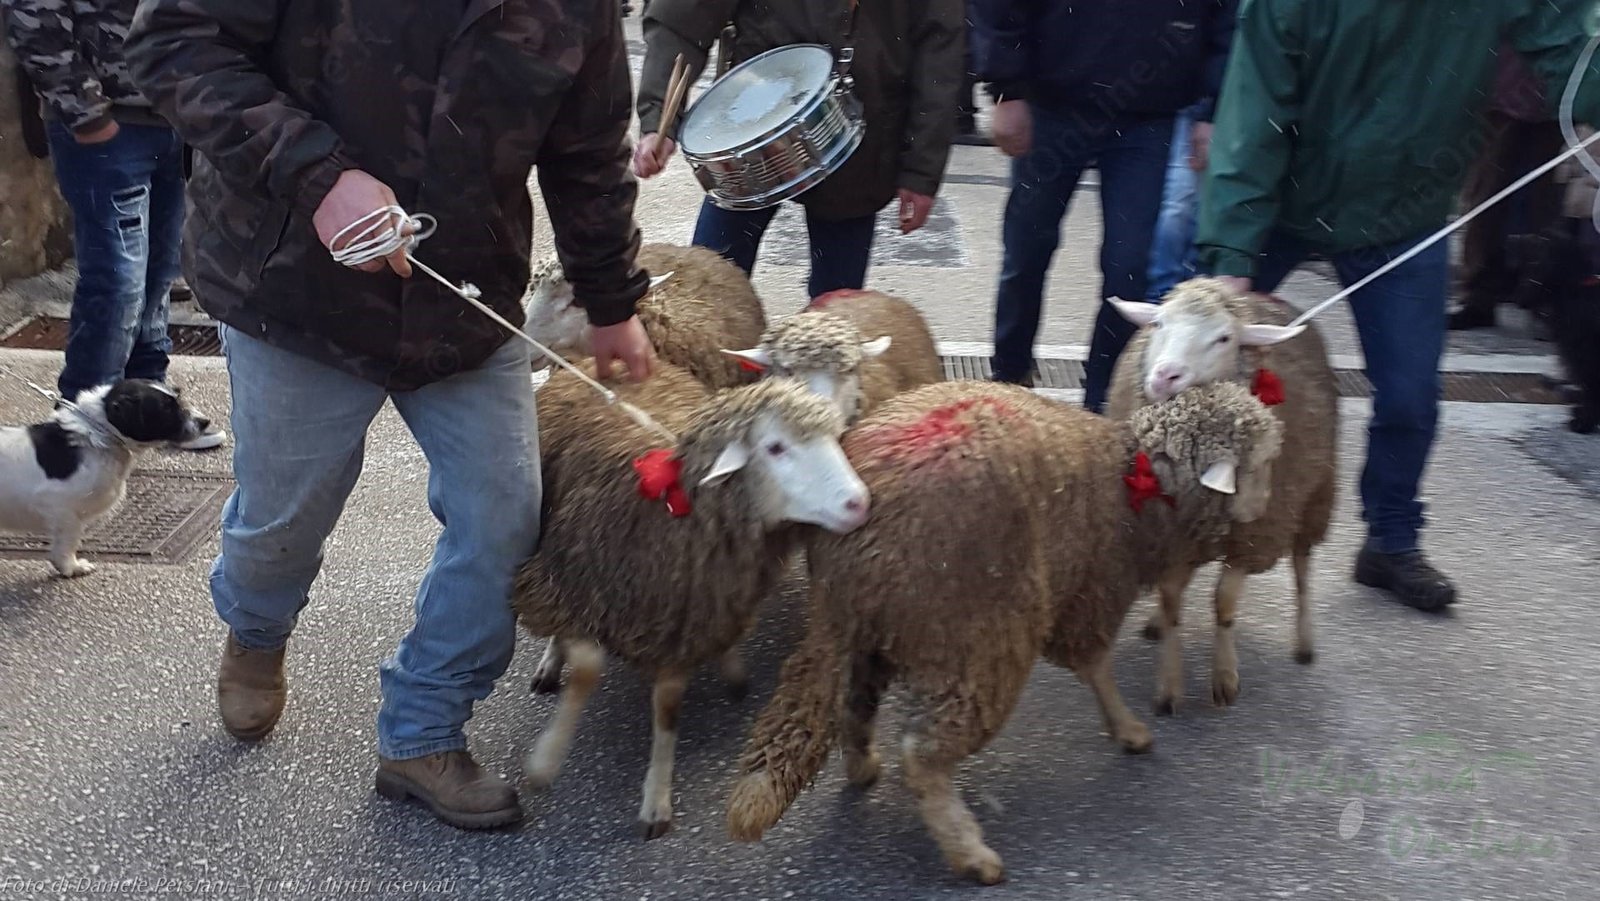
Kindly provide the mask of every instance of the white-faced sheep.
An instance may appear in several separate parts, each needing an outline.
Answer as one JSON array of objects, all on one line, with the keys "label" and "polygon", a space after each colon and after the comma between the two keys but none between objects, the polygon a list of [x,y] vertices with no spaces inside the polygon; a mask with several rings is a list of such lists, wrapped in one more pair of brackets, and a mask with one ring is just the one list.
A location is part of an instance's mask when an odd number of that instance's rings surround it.
[{"label": "white-faced sheep", "polygon": [[805,310],[770,326],[755,347],[728,351],[740,359],[775,376],[796,378],[805,382],[814,392],[833,399],[851,424],[890,397],[943,379],[943,371],[933,336],[921,314],[906,300],[876,291],[844,290],[818,296]]},{"label": "white-faced sheep", "polygon": [[[1246,390],[1230,384],[1203,387],[1121,423],[1039,397],[1020,387],[954,380],[892,398],[845,436],[846,453],[874,496],[872,521],[846,536],[814,535],[807,548],[812,583],[809,632],[783,668],[778,689],[752,729],[728,809],[729,834],[741,841],[758,840],[821,769],[833,740],[841,742],[849,782],[864,788],[880,771],[872,725],[882,695],[894,680],[909,688],[908,733],[903,744],[904,777],[919,799],[925,824],[955,871],[991,884],[1003,878],[1003,866],[950,782],[960,761],[984,747],[1007,721],[1038,656],[1072,670],[1093,690],[1110,734],[1128,752],[1148,751],[1152,736],[1121,700],[1112,675],[1112,649],[1126,611],[1186,539],[1224,534],[1235,519],[1259,514],[1260,490],[1280,444],[1280,425]],[[1231,474],[1242,489],[1232,496],[1201,485]]]},{"label": "white-faced sheep", "polygon": [[1173,713],[1184,691],[1179,628],[1183,593],[1198,567],[1219,558],[1224,564],[1216,586],[1212,697],[1219,707],[1236,701],[1239,687],[1233,625],[1245,577],[1272,569],[1283,556],[1292,558],[1296,593],[1296,660],[1308,664],[1314,657],[1308,566],[1312,549],[1324,540],[1336,497],[1338,408],[1337,387],[1322,337],[1315,327],[1286,328],[1295,312],[1286,303],[1261,296],[1238,296],[1214,279],[1194,279],[1178,285],[1162,304],[1116,302],[1125,317],[1145,327],[1128,345],[1115,371],[1106,414],[1124,420],[1143,407],[1162,402],[1190,386],[1227,380],[1257,390],[1284,427],[1284,464],[1276,467],[1271,488],[1272,502],[1258,520],[1237,524],[1225,539],[1196,546],[1188,560],[1178,562],[1158,583],[1160,604],[1146,628],[1146,635],[1163,642],[1155,709]]},{"label": "white-faced sheep", "polygon": [[[747,276],[736,266],[705,247],[645,243],[638,253],[638,263],[656,278],[667,276],[637,304],[637,314],[659,358],[685,369],[709,387],[716,389],[748,384],[759,377],[722,353],[722,348],[751,346],[767,326],[762,306]],[[533,265],[527,304],[527,333],[567,359],[591,356],[586,313],[577,305],[557,259],[549,257]]]},{"label": "white-faced sheep", "polygon": [[785,566],[804,523],[843,533],[861,525],[868,516],[869,495],[839,447],[844,422],[832,405],[790,380],[767,380],[707,397],[703,387],[664,363],[661,374],[631,389],[629,398],[663,424],[682,425],[676,447],[612,407],[599,406],[588,388],[564,371],[556,374],[541,392],[541,441],[549,447],[543,530],[539,549],[518,572],[512,603],[526,631],[561,643],[573,668],[556,713],[526,761],[526,775],[534,786],[552,783],[566,756],[580,712],[598,683],[607,653],[631,663],[653,681],[654,741],[639,817],[648,838],[663,835],[672,826],[671,781],[680,702],[691,671],[734,647],[753,625],[757,610]]}]

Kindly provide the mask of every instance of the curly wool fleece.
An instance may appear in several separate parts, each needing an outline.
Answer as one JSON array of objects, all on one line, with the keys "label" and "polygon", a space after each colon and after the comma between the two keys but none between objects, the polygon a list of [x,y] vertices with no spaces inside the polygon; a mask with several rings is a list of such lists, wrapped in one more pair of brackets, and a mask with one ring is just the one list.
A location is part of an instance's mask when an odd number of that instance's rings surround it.
[{"label": "curly wool fleece", "polygon": [[848,319],[840,315],[823,312],[809,312],[791,316],[768,328],[761,338],[759,346],[769,354],[775,369],[781,372],[809,371],[821,369],[842,372],[853,372],[862,361],[862,337],[856,326]]}]

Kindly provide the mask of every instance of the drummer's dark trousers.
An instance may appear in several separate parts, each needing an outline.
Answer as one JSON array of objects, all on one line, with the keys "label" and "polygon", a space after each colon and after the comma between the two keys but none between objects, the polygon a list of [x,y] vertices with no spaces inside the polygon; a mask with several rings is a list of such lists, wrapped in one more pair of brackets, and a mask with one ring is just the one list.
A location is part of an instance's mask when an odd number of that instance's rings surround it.
[{"label": "drummer's dark trousers", "polygon": [[[834,290],[863,288],[871,254],[876,216],[868,216],[842,220],[819,220],[806,209],[806,222],[809,240],[810,271],[807,287],[811,299]],[[778,210],[777,206],[751,211],[728,211],[704,200],[693,238],[693,244],[713,250],[738,266],[748,275],[752,272],[764,234]]]}]

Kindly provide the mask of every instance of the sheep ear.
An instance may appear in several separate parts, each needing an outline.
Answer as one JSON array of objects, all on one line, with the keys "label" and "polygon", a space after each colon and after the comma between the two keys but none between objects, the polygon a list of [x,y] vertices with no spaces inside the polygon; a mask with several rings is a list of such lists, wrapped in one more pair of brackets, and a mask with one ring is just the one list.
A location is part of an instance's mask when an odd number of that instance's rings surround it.
[{"label": "sheep ear", "polygon": [[1219,461],[1208,468],[1200,478],[1200,482],[1205,487],[1223,494],[1232,495],[1236,493],[1236,465],[1230,461]]},{"label": "sheep ear", "polygon": [[1141,327],[1149,325],[1155,318],[1160,309],[1158,304],[1142,302],[1133,302],[1115,298],[1107,299],[1117,311],[1129,322]]},{"label": "sheep ear", "polygon": [[771,355],[765,350],[759,347],[746,350],[733,350],[723,349],[721,353],[733,357],[754,368],[763,371],[771,367]]},{"label": "sheep ear", "polygon": [[862,347],[862,353],[865,358],[873,358],[882,354],[888,350],[891,344],[892,338],[888,334],[871,341],[863,342]]},{"label": "sheep ear", "polygon": [[749,459],[749,452],[742,442],[734,441],[725,447],[718,457],[710,470],[700,483],[701,487],[709,487],[720,483],[745,466]]},{"label": "sheep ear", "polygon": [[1292,327],[1257,324],[1243,326],[1241,341],[1246,346],[1268,346],[1277,344],[1292,338],[1304,332],[1307,327],[1303,325]]},{"label": "sheep ear", "polygon": [[670,278],[675,273],[670,271],[664,274],[650,278],[648,287],[652,290]]}]

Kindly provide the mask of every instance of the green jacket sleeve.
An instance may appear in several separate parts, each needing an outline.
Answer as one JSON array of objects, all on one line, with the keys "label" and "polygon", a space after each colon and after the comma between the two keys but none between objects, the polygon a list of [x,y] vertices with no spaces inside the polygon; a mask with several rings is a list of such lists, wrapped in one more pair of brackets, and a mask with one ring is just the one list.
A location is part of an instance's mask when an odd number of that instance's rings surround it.
[{"label": "green jacket sleeve", "polygon": [[1302,51],[1302,14],[1306,0],[1244,0],[1216,111],[1209,163],[1202,190],[1196,238],[1199,267],[1212,275],[1254,277],[1255,261],[1278,217],[1283,182],[1293,150],[1292,136],[1300,116],[1298,59]]},{"label": "green jacket sleeve", "polygon": [[[641,21],[646,51],[641,73],[636,106],[642,135],[658,131],[676,56],[680,53],[684,56],[688,77],[693,81],[701,76],[712,46],[731,19],[741,0],[653,0]],[[685,98],[685,108],[691,99]]]},{"label": "green jacket sleeve", "polygon": [[[1584,25],[1591,15],[1600,16],[1595,0],[1530,0],[1527,12],[1512,23],[1509,36],[1513,45],[1524,57],[1545,83],[1547,100],[1553,115],[1558,109],[1573,72],[1590,39]],[[1600,125],[1600,50],[1591,56],[1574,99],[1573,118],[1575,122]]]},{"label": "green jacket sleeve", "polygon": [[915,43],[909,80],[909,100],[904,150],[901,157],[899,187],[930,197],[935,196],[941,184],[955,130],[955,118],[951,113],[959,104],[959,94],[964,84],[966,49],[964,0],[930,0],[920,20],[913,27],[911,38]]}]

